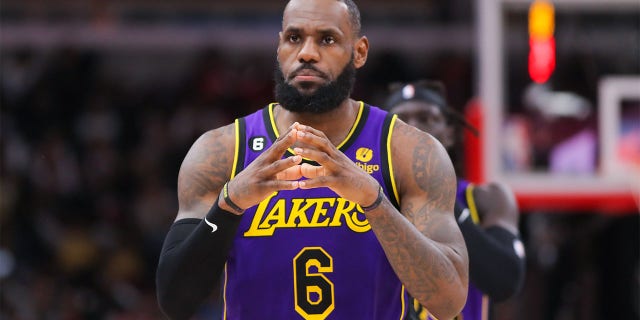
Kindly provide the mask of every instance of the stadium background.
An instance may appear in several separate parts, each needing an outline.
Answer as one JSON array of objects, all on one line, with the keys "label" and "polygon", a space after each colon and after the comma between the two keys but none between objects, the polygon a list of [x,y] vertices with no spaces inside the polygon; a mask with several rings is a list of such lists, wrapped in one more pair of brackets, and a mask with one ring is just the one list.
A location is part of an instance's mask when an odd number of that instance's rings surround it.
[{"label": "stadium background", "polygon": [[[0,209],[0,319],[161,319],[156,305],[153,278],[162,240],[177,211],[176,179],[180,163],[190,145],[201,133],[261,107],[272,100],[272,73],[283,1],[238,0],[231,2],[192,0],[151,1],[5,0],[0,5],[0,144],[1,150]],[[522,212],[520,229],[527,249],[527,278],[521,294],[495,306],[492,319],[640,319],[639,216],[637,202],[612,210],[600,206],[540,207],[528,203]],[[564,1],[557,1],[555,69],[547,83],[551,91],[568,92],[586,102],[589,113],[583,118],[551,112],[539,118],[540,109],[532,108],[526,94],[532,82],[528,73],[527,1],[517,1],[513,10],[496,15],[504,27],[500,58],[505,81],[498,84],[504,91],[501,126],[522,121],[549,135],[524,136],[532,151],[523,173],[543,173],[542,181],[556,179],[547,157],[549,149],[572,133],[565,128],[593,128],[598,135],[598,84],[606,76],[640,76],[640,5],[625,5],[623,9],[601,8],[592,1],[561,11]],[[381,103],[389,82],[426,78],[443,80],[452,106],[465,113],[472,104],[482,110],[494,110],[478,99],[487,83],[483,83],[482,25],[483,6],[499,0],[360,1],[364,30],[372,45],[368,63],[359,73],[353,97],[375,104]],[[219,298],[215,293],[196,318],[207,319],[218,312]],[[631,106],[631,122],[640,119]],[[598,161],[594,172],[580,173],[597,177]],[[507,152],[498,148],[487,152]]]}]

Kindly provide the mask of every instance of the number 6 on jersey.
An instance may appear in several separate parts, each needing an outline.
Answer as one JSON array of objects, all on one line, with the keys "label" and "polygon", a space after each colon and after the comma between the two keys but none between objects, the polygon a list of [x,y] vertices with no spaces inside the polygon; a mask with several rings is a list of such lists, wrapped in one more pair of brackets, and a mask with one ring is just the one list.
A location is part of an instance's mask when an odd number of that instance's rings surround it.
[{"label": "number 6 on jersey", "polygon": [[[313,320],[321,320],[326,318],[335,308],[334,301],[334,284],[323,274],[333,272],[333,264],[332,257],[320,247],[308,247],[302,249],[293,260],[295,309],[304,319]],[[317,269],[315,272],[310,269],[313,267]]]}]

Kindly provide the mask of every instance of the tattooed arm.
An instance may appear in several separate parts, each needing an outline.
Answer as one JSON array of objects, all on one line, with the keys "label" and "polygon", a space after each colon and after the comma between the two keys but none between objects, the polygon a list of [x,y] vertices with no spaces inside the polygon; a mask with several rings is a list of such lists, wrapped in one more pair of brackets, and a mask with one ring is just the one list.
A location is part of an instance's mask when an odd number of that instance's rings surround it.
[{"label": "tattooed arm", "polygon": [[[156,285],[159,307],[169,319],[186,319],[192,316],[202,302],[215,288],[223,268],[229,247],[240,219],[232,213],[222,211],[216,199],[223,185],[231,174],[231,166],[233,159],[234,127],[230,125],[205,133],[196,141],[183,161],[178,180],[179,211],[176,220],[167,233],[158,264],[156,275]],[[221,230],[212,234],[211,227],[204,220],[205,215],[210,223],[215,223]]]},{"label": "tattooed arm", "polygon": [[235,140],[235,134],[234,125],[231,124],[205,133],[196,141],[187,154],[181,166],[178,181],[178,188],[179,210],[176,219],[195,218],[202,219],[209,210],[219,194],[225,182],[230,178],[233,161]]},{"label": "tattooed arm", "polygon": [[[233,124],[224,127],[207,132],[196,141],[184,159],[178,179],[179,212],[165,239],[160,257],[156,274],[156,285],[159,305],[166,316],[172,319],[186,319],[191,317],[201,303],[215,288],[221,274],[240,222],[243,212],[242,208],[247,208],[256,204],[276,190],[294,189],[298,187],[300,155],[281,159],[284,153],[296,140],[296,131],[292,129],[282,136],[267,150],[232,180],[227,182],[231,175],[235,146],[235,133]],[[240,207],[237,211],[227,204],[220,192],[226,182],[229,197]]]},{"label": "tattooed arm", "polygon": [[402,215],[398,214],[389,201],[384,201],[380,208],[368,213],[367,217],[388,258],[396,273],[411,295],[427,308],[431,314],[440,319],[448,319],[458,314],[465,303],[468,283],[468,258],[464,240],[456,223],[453,212],[456,190],[456,178],[451,162],[444,148],[433,137],[405,124],[401,121],[397,121],[392,139],[392,149],[394,173],[399,190]]}]

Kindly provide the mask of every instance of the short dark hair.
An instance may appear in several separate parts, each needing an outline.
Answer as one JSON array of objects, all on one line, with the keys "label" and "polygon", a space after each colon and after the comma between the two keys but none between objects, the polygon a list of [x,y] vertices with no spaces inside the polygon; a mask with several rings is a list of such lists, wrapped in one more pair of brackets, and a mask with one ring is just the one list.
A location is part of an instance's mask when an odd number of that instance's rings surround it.
[{"label": "short dark hair", "polygon": [[361,15],[358,7],[353,0],[338,0],[340,1],[346,4],[346,5],[348,9],[350,20],[352,27],[354,35],[359,36],[361,31]]},{"label": "short dark hair", "polygon": [[[336,0],[344,3],[347,7],[350,21],[352,28],[353,33],[355,36],[359,36],[361,31],[361,15],[358,7],[353,0]],[[288,3],[292,0],[290,0],[286,3]]]}]

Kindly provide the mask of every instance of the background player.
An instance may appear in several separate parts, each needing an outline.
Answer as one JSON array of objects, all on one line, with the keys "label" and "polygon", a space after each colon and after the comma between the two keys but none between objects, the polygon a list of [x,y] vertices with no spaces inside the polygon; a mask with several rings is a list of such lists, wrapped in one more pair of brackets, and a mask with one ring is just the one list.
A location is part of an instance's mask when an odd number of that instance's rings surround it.
[{"label": "background player", "polygon": [[[525,270],[524,248],[519,238],[518,225],[519,212],[514,196],[508,187],[498,182],[475,185],[459,177],[455,214],[469,251],[470,273],[470,281],[468,297],[461,316],[464,320],[486,319],[488,315],[488,297],[493,301],[502,301],[514,295],[522,286]],[[421,80],[412,83],[391,85],[391,91],[385,105],[387,109],[409,124],[431,134],[443,144],[451,152],[461,140],[461,127],[476,131],[465,121],[463,116],[448,105],[444,87],[441,83]],[[427,311],[422,309],[420,305],[416,304],[419,319],[426,319]]]}]

